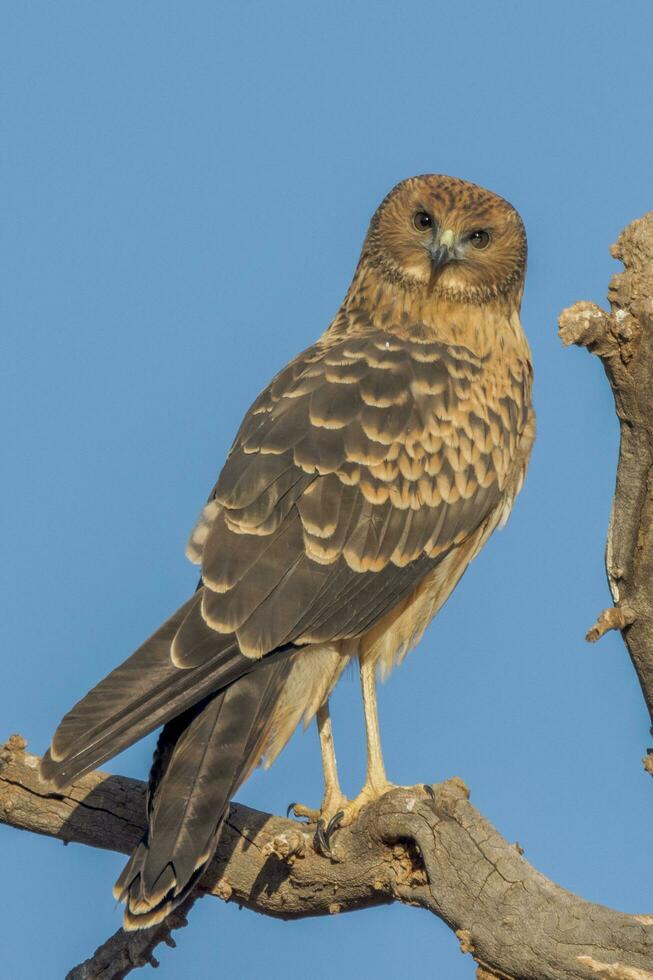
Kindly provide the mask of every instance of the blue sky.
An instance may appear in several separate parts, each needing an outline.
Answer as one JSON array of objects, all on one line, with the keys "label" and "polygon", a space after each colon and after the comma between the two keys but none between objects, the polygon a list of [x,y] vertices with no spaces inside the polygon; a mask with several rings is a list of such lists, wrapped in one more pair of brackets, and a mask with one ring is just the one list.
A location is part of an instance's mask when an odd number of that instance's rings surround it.
[{"label": "blue sky", "polygon": [[[185,541],[244,411],[273,373],[324,329],[346,290],[371,213],[395,181],[426,170],[454,174],[499,191],[521,211],[529,236],[531,259],[522,316],[534,353],[539,434],[526,487],[507,528],[495,536],[415,651],[381,690],[380,705],[388,773],[401,784],[464,777],[475,803],[540,870],[571,890],[627,911],[651,912],[650,785],[639,762],[650,740],[641,692],[619,636],[607,635],[596,648],[585,644],[583,634],[609,600],[602,567],[619,432],[600,362],[558,342],[555,317],[576,298],[603,302],[609,277],[618,269],[607,248],[625,224],[652,207],[651,2],[425,2],[271,3],[150,0],[0,3],[0,153],[3,358],[0,406],[6,467],[2,488],[2,739],[17,729],[40,754],[65,709],[140,642],[193,589],[195,572],[183,557]],[[158,979],[219,973],[279,980],[299,970],[314,979],[422,973],[424,965],[446,980],[471,980],[474,968],[446,927],[424,912],[397,907],[287,925],[204,899],[173,950],[162,949]],[[117,928],[120,914],[110,894],[123,857],[0,828],[3,880],[3,971],[25,979],[61,976]],[[290,800],[318,801],[322,788],[314,730],[295,737],[272,771],[256,774],[238,796],[244,803],[281,812]],[[346,788],[354,792],[363,779],[364,746],[357,682],[345,676],[333,702],[336,742]],[[150,738],[106,768],[144,778],[153,746]]]}]

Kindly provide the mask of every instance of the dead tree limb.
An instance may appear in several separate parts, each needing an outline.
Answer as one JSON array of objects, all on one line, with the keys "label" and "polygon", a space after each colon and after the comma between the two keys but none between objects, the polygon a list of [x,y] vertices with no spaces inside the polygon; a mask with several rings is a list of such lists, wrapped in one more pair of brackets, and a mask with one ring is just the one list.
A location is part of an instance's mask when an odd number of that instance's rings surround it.
[{"label": "dead tree limb", "polygon": [[[653,980],[653,916],[629,916],[583,900],[552,883],[528,864],[517,845],[507,842],[469,802],[466,787],[454,778],[427,791],[422,788],[394,790],[365,810],[357,824],[338,833],[336,860],[326,859],[314,850],[311,834],[296,822],[236,805],[232,806],[219,851],[201,886],[201,891],[281,919],[341,913],[396,901],[424,908],[439,916],[456,932],[464,952],[470,952],[490,976],[538,980],[564,980],[597,976],[593,964],[613,965],[617,961]],[[38,758],[25,752],[22,740],[15,737],[5,746],[0,781],[0,818],[23,830],[128,853],[144,830],[144,783],[98,772],[82,777],[66,792],[52,793],[38,777]],[[113,965],[100,972],[103,949],[87,964],[71,975],[77,979],[99,976],[111,980],[150,960],[154,944],[168,938],[172,923],[159,933],[136,938],[119,933],[109,941]]]},{"label": "dead tree limb", "polygon": [[[470,803],[463,782],[453,779],[431,788],[396,789],[365,809],[355,826],[339,831],[334,859],[327,859],[314,849],[311,829],[292,821],[233,804],[216,857],[198,888],[198,896],[209,894],[282,919],[341,913],[396,901],[425,908],[445,921],[478,964],[478,980],[592,980],[653,980],[653,914],[627,915],[588,902],[560,888],[528,864],[517,845],[508,843]],[[591,303],[577,303],[560,316],[562,342],[582,345],[601,358],[613,391],[622,433],[615,495],[608,535],[606,566],[615,607],[600,614],[587,639],[598,640],[609,628],[622,631],[653,721],[653,211],[624,230],[612,252],[626,267],[610,283],[610,314]],[[79,779],[68,791],[55,793],[38,778],[38,759],[26,752],[24,740],[14,735],[0,753],[0,821],[24,830],[128,854],[144,829],[144,783],[96,772]],[[193,897],[161,926],[129,936],[120,930],[89,959],[70,973],[72,980],[117,980],[138,966],[154,962],[153,949],[162,941],[174,944],[169,932],[183,925]],[[644,764],[653,774],[653,755]]]},{"label": "dead tree limb", "polygon": [[624,266],[624,271],[613,276],[609,288],[610,314],[590,302],[580,302],[565,310],[560,317],[560,335],[563,343],[583,346],[600,358],[613,391],[621,435],[616,485],[606,547],[606,565],[609,584],[616,609],[602,613],[587,639],[598,639],[606,629],[617,628],[621,630],[641,685],[652,722],[653,718],[653,211],[624,228],[611,252]]}]

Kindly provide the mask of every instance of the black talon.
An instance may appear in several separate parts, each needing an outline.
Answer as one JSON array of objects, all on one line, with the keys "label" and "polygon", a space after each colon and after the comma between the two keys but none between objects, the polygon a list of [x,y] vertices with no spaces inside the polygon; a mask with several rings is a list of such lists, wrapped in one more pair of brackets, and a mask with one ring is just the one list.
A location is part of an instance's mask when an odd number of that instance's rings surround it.
[{"label": "black talon", "polygon": [[344,816],[344,811],[341,810],[332,816],[327,825],[321,817],[318,821],[315,836],[315,842],[318,850],[324,857],[333,858],[331,847],[331,836],[339,829],[341,821]]},{"label": "black talon", "polygon": [[323,856],[330,857],[330,848],[328,838],[325,833],[325,825],[324,821],[321,817],[318,821],[315,836],[315,840],[319,851]]},{"label": "black talon", "polygon": [[300,804],[294,803],[290,803],[287,808],[286,815],[288,817],[292,815],[294,819],[299,821],[303,823],[309,823],[312,821],[308,818],[304,821],[301,820],[301,815],[298,815],[295,811],[295,807]]},{"label": "black talon", "polygon": [[326,828],[326,838],[329,843],[332,834],[339,829],[342,820],[344,816],[344,811],[340,810],[335,813],[330,820]]}]

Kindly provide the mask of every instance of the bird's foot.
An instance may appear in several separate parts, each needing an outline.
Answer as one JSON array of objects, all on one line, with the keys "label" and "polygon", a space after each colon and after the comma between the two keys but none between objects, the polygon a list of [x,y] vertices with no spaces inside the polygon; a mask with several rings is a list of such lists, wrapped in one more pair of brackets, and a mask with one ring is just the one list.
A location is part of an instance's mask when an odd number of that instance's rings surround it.
[{"label": "bird's foot", "polygon": [[334,847],[333,835],[340,829],[352,825],[357,819],[364,807],[380,798],[390,791],[398,788],[414,790],[433,799],[433,789],[428,785],[419,785],[412,787],[401,787],[384,779],[367,780],[357,797],[349,801],[339,790],[326,795],[319,810],[310,808],[298,803],[290,804],[287,811],[288,815],[306,819],[307,823],[316,825],[314,841],[316,850],[324,856],[337,861],[337,853]]},{"label": "bird's foot", "polygon": [[327,824],[331,821],[335,814],[344,809],[348,803],[347,799],[338,788],[326,792],[319,809],[311,808],[300,803],[291,803],[287,809],[287,816],[292,816],[296,818],[304,818],[308,824],[316,824],[321,820]]},{"label": "bird's foot", "polygon": [[341,825],[341,819],[350,803],[338,788],[326,793],[319,810],[310,808],[300,803],[291,803],[287,810],[287,815],[305,819],[307,823],[316,825],[315,838],[316,849],[325,856],[333,858],[334,854],[331,847],[331,836]]},{"label": "bird's foot", "polygon": [[311,824],[317,823],[320,816],[320,810],[306,806],[300,803],[293,802],[288,805],[286,812],[286,816],[298,819],[304,819],[306,823]]},{"label": "bird's foot", "polygon": [[336,861],[338,860],[337,850],[334,846],[333,835],[341,828],[352,825],[356,820],[364,807],[395,787],[386,780],[375,782],[368,781],[354,800],[348,801],[342,796],[334,813],[331,806],[328,810],[324,806],[318,818],[314,842],[317,851],[324,856]]},{"label": "bird's foot", "polygon": [[[434,796],[431,785],[420,784],[408,787],[394,784],[384,778],[373,780],[367,780],[358,795],[352,801],[344,801],[338,810],[325,825],[324,832],[328,843],[335,830],[352,825],[358,818],[362,810],[369,804],[374,802],[392,790],[397,789],[411,790],[432,800]],[[321,822],[318,820],[318,831]]]},{"label": "bird's foot", "polygon": [[339,829],[352,825],[356,820],[364,807],[395,787],[386,779],[372,781],[368,780],[361,791],[354,800],[348,801],[340,793],[340,798],[336,804],[337,808],[333,813],[334,804],[332,800],[329,809],[323,807],[317,822],[315,838],[316,849],[324,856],[334,860],[338,860],[337,852],[334,847],[333,836]]},{"label": "bird's foot", "polygon": [[342,808],[342,815],[337,828],[349,826],[355,822],[363,808],[381,797],[391,790],[397,787],[386,779],[370,780],[368,779],[358,794],[353,800],[349,801]]}]

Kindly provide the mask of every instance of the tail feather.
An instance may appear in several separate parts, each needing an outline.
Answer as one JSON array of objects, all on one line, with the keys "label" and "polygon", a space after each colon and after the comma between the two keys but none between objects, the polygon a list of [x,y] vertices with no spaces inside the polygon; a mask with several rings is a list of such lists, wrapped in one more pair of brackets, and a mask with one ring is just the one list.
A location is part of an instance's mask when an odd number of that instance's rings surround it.
[{"label": "tail feather", "polygon": [[[162,724],[182,713],[192,705],[257,667],[257,662],[241,654],[235,636],[217,633],[204,623],[200,610],[202,589],[189,600],[130,657],[105,678],[68,712],[55,732],[51,747],[41,761],[41,775],[59,787],[65,786],[84,773],[95,768]],[[189,669],[178,668],[171,656],[172,643],[180,636],[197,647],[202,646],[205,661]]]},{"label": "tail feather", "polygon": [[296,648],[289,644],[257,660],[242,654],[235,635],[218,633],[206,624],[201,613],[202,587],[133,654],[86,695],[63,719],[41,764],[41,774],[61,788],[163,724],[150,775],[148,795],[148,828],[115,885],[114,894],[126,903],[125,929],[139,929],[160,921],[193,889],[215,852],[225,814],[234,792],[259,761],[274,710],[292,665]]},{"label": "tail feather", "polygon": [[256,762],[266,724],[280,694],[293,659],[285,657],[259,662],[257,669],[189,710],[166,725],[160,737],[150,779],[148,830],[116,883],[113,893],[127,904],[124,921],[125,929],[137,929],[160,922],[193,888],[215,852],[230,799]]}]

